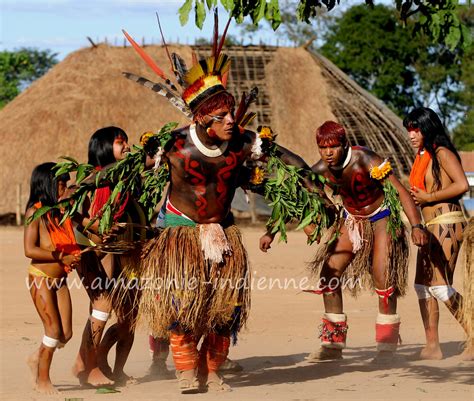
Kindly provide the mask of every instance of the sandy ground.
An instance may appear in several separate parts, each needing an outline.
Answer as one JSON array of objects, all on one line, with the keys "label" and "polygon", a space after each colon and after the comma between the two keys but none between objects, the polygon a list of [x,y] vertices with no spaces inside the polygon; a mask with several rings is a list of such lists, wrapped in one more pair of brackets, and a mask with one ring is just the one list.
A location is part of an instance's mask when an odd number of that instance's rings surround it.
[{"label": "sandy ground", "polygon": [[[411,361],[409,357],[421,349],[424,338],[416,297],[413,290],[398,303],[402,321],[401,334],[404,342],[392,367],[379,367],[369,363],[375,354],[374,330],[377,298],[366,292],[357,299],[346,298],[345,307],[349,320],[348,348],[343,361],[309,365],[304,359],[305,355],[318,347],[317,328],[323,310],[320,296],[303,293],[295,288],[254,289],[251,316],[247,329],[241,335],[237,346],[231,348],[230,356],[244,367],[243,373],[227,376],[227,381],[233,388],[233,392],[221,394],[178,395],[176,379],[156,380],[147,374],[150,363],[145,327],[139,329],[126,369],[127,373],[139,379],[138,383],[113,394],[96,394],[96,389],[82,389],[71,374],[70,369],[79,346],[81,333],[88,314],[88,302],[84,289],[72,288],[74,336],[66,348],[56,352],[53,362],[51,377],[60,390],[60,396],[41,397],[32,391],[25,361],[26,357],[38,347],[43,331],[40,320],[34,308],[25,285],[27,261],[23,254],[22,229],[1,227],[0,232],[0,269],[3,279],[0,284],[1,304],[0,369],[2,400],[39,400],[43,399],[72,400],[172,400],[189,399],[212,400],[261,400],[265,399],[298,400],[351,400],[355,399],[376,400],[473,400],[474,366],[473,362],[462,362],[458,356],[461,350],[463,331],[445,309],[441,308],[440,333],[445,360],[439,361]],[[276,244],[267,255],[260,252],[257,245],[261,231],[249,228],[244,230],[244,239],[249,251],[256,288],[259,278],[287,280],[293,278],[299,281],[305,277],[305,263],[310,260],[312,251],[306,244],[303,233],[290,233],[288,244]],[[167,360],[169,369],[173,368],[171,357]],[[455,283],[460,288],[458,271]]]}]

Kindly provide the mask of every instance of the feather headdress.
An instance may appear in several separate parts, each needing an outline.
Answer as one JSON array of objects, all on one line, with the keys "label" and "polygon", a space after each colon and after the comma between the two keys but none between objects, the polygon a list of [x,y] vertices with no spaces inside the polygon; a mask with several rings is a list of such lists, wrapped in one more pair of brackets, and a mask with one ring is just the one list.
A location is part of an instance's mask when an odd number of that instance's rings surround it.
[{"label": "feather headdress", "polygon": [[[211,56],[198,61],[193,51],[193,66],[188,69],[185,62],[178,54],[169,52],[162,30],[158,13],[157,19],[164,46],[177,83],[182,88],[181,93],[154,61],[133,39],[127,32],[123,31],[125,36],[139,55],[158,76],[163,80],[164,84],[157,83],[130,73],[123,73],[126,77],[153,90],[165,97],[177,108],[189,118],[199,109],[202,104],[212,97],[225,91],[231,60],[222,50],[231,18],[229,18],[223,34],[219,40],[218,27],[218,15],[216,8],[214,14],[214,30]],[[243,122],[247,123],[254,117],[253,113],[245,114],[248,107],[255,100],[257,92],[253,90],[249,95],[244,94],[239,106],[239,118],[236,122]]]}]

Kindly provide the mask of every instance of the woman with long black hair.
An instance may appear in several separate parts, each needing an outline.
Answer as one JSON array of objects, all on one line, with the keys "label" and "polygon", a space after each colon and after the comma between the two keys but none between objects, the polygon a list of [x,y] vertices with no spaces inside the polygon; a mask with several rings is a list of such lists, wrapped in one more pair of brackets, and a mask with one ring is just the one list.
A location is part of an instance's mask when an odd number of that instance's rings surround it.
[{"label": "woman with long black hair", "polygon": [[[407,115],[403,122],[413,146],[418,152],[410,176],[411,194],[416,204],[420,206],[429,236],[429,244],[418,251],[415,285],[415,289],[418,295],[420,310],[425,330],[427,344],[420,353],[420,359],[442,359],[443,355],[439,343],[438,329],[439,315],[438,301],[442,301],[467,332],[466,326],[461,314],[462,297],[452,286],[455,267],[466,222],[459,201],[462,196],[468,189],[468,183],[461,164],[460,157],[453,145],[437,114],[431,109],[422,107],[415,109]],[[466,348],[465,355],[468,359],[472,350]]]}]

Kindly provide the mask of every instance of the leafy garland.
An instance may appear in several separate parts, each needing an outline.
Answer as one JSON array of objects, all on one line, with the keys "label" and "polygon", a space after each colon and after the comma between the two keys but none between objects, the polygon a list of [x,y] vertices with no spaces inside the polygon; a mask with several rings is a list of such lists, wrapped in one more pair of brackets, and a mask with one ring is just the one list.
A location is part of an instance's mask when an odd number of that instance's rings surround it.
[{"label": "leafy garland", "polygon": [[88,228],[95,220],[99,219],[99,234],[107,233],[114,224],[114,216],[128,197],[120,196],[121,193],[140,194],[139,202],[143,207],[148,218],[151,219],[155,208],[161,199],[163,190],[169,178],[169,169],[167,163],[160,163],[161,160],[156,160],[155,168],[145,171],[145,160],[147,155],[154,158],[173,138],[172,130],[179,124],[173,122],[163,126],[157,134],[150,133],[141,137],[141,146],[133,145],[133,151],[128,153],[124,159],[106,168],[95,173],[93,178],[94,168],[91,164],[80,164],[71,157],[61,157],[67,161],[59,163],[55,166],[55,175],[59,176],[66,173],[76,172],[76,188],[73,194],[68,198],[51,207],[47,206],[41,208],[36,211],[27,223],[39,218],[53,208],[60,208],[64,212],[60,225],[66,219],[79,211],[88,195],[92,197],[96,189],[107,185],[113,187],[111,195],[94,219],[88,224]]},{"label": "leafy garland", "polygon": [[387,225],[387,232],[389,232],[392,238],[397,240],[404,225],[402,221],[401,216],[402,207],[398,192],[391,182],[386,178],[382,184],[384,193],[384,200],[382,204],[382,208],[388,208],[390,211],[390,213]]},{"label": "leafy garland", "polygon": [[[113,217],[122,205],[126,197],[120,196],[121,193],[139,194],[138,203],[142,205],[149,220],[154,213],[156,206],[161,199],[163,190],[169,179],[169,164],[161,162],[161,155],[173,137],[172,130],[176,128],[177,123],[167,123],[157,134],[149,133],[144,134],[141,139],[141,146],[133,145],[133,151],[128,153],[124,159],[103,170],[95,172],[91,164],[80,164],[71,157],[62,157],[65,161],[57,164],[55,168],[57,176],[67,173],[76,172],[76,189],[70,197],[51,207],[46,206],[37,210],[27,223],[40,217],[53,208],[60,208],[64,213],[61,223],[79,211],[88,196],[93,196],[95,190],[106,185],[113,187],[112,194],[94,219],[89,224],[87,228],[99,218],[99,234],[107,233],[115,222]],[[304,179],[318,180],[324,184],[326,178],[308,172],[304,169],[289,165],[282,161],[273,133],[269,127],[259,127],[257,131],[263,152],[266,156],[266,168],[255,167],[250,181],[256,193],[262,190],[272,209],[272,213],[266,224],[267,230],[273,234],[280,232],[280,240],[287,240],[286,224],[293,220],[299,221],[297,231],[313,223],[316,228],[308,240],[312,244],[330,224],[323,197],[316,191],[309,190],[302,184]],[[147,155],[155,159],[155,167],[151,170],[146,170],[144,161]]]},{"label": "leafy garland", "polygon": [[303,184],[304,179],[308,178],[312,181],[319,180],[323,185],[326,181],[324,177],[308,172],[304,169],[289,165],[282,161],[279,155],[278,147],[274,141],[275,136],[269,127],[258,127],[257,132],[262,144],[263,153],[267,156],[265,169],[258,165],[253,169],[250,180],[251,190],[260,193],[263,186],[263,194],[272,208],[272,213],[266,224],[267,230],[272,234],[280,233],[280,240],[287,241],[286,224],[293,220],[298,221],[297,231],[313,223],[316,228],[307,241],[311,244],[319,238],[323,232],[331,223],[326,207],[326,202],[318,192],[309,190]]},{"label": "leafy garland", "polygon": [[384,200],[382,204],[382,208],[386,208],[390,210],[390,213],[387,225],[387,232],[391,234],[392,239],[396,239],[404,226],[401,217],[402,206],[397,189],[393,185],[386,177],[393,171],[390,163],[387,159],[378,166],[375,166],[370,169],[370,177],[377,180],[382,181],[382,186],[384,194]]}]

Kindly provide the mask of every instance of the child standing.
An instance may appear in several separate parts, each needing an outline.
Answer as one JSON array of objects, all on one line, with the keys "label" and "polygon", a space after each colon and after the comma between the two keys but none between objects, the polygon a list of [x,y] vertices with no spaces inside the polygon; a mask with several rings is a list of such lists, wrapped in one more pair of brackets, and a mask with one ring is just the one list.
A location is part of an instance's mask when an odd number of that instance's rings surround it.
[{"label": "child standing", "polygon": [[[134,338],[134,330],[132,326],[133,317],[129,309],[129,305],[120,305],[126,312],[122,315],[121,311],[116,310],[118,322],[110,327],[102,338],[102,334],[113,306],[110,296],[113,289],[102,285],[96,293],[88,292],[92,305],[92,313],[86,325],[80,350],[74,369],[81,382],[96,385],[102,385],[111,383],[120,384],[126,382],[130,378],[122,371],[130,352]],[[88,163],[99,171],[114,163],[123,159],[130,150],[126,133],[119,127],[109,126],[97,130],[92,136],[89,142],[88,153]],[[92,283],[98,279],[102,284],[120,275],[121,266],[126,258],[109,254],[102,254],[99,258],[94,254],[88,258],[87,262],[81,263],[80,275]],[[96,189],[94,193],[89,211],[89,219],[100,215],[102,208],[111,195],[113,189],[107,186]],[[113,219],[117,222],[127,220],[132,202],[130,194],[122,194],[125,198],[123,205],[116,213]],[[108,364],[107,355],[110,349],[116,343],[116,357],[113,370]],[[88,230],[98,231],[98,219]]]},{"label": "child standing", "polygon": [[[28,362],[32,372],[34,386],[37,391],[47,394],[53,394],[57,392],[51,382],[49,372],[54,351],[69,341],[72,336],[72,312],[70,295],[67,283],[67,275],[80,259],[80,250],[75,241],[71,220],[67,219],[60,226],[61,212],[57,209],[53,209],[40,218],[33,221],[25,227],[24,236],[24,244],[25,256],[31,259],[31,264],[28,269],[28,281],[32,299],[44,326],[44,335],[40,347],[29,357]],[[69,175],[65,175],[55,178],[53,170],[55,163],[45,163],[38,166],[33,170],[30,187],[30,193],[25,216],[28,220],[41,206],[52,206],[57,203],[65,191]]]}]

